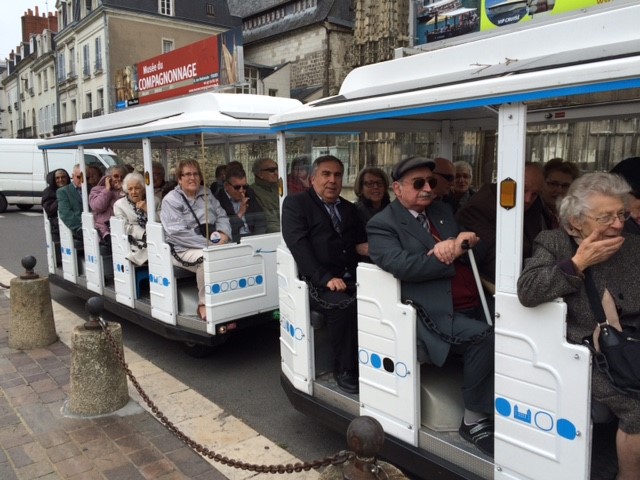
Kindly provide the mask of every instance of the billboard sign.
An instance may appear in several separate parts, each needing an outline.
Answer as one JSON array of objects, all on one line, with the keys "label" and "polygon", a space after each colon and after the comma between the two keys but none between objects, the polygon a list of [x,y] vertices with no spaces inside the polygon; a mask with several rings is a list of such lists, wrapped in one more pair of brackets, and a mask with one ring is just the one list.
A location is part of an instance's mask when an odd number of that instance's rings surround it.
[{"label": "billboard sign", "polygon": [[244,65],[242,47],[242,35],[240,27],[166,53],[117,70],[115,77],[117,108],[137,105],[239,83],[244,81]]},{"label": "billboard sign", "polygon": [[414,5],[414,19],[415,45],[420,45],[480,31],[488,31],[515,24],[522,24],[536,19],[547,18],[552,16],[605,4],[625,3],[629,0],[415,0]]}]

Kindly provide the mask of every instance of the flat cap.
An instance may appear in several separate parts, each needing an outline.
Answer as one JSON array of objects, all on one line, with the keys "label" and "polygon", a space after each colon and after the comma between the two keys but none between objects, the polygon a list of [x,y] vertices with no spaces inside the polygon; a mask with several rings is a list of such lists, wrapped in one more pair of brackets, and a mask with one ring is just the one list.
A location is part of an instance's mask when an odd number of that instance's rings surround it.
[{"label": "flat cap", "polygon": [[428,167],[432,172],[435,168],[435,162],[432,160],[425,157],[413,156],[402,160],[395,165],[392,170],[391,174],[393,181],[398,181],[404,174],[413,169],[423,167]]}]

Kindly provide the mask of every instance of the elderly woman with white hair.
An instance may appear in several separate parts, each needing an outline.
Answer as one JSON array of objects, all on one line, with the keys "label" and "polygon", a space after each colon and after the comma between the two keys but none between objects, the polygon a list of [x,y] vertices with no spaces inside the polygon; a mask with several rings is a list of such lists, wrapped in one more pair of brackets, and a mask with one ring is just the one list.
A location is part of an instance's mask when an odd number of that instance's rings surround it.
[{"label": "elderly woman with white hair", "polygon": [[[567,306],[567,340],[578,345],[587,337],[597,345],[598,333],[598,314],[591,308],[589,291],[586,285],[592,280],[597,292],[596,303],[601,303],[609,324],[614,328],[638,328],[640,324],[640,236],[623,233],[624,223],[629,217],[627,204],[630,187],[621,177],[607,173],[591,173],[576,179],[560,203],[559,212],[560,228],[542,231],[535,239],[533,255],[527,259],[518,283],[518,296],[523,306],[532,307],[562,297]],[[640,479],[640,395],[623,393],[615,388],[606,375],[594,366],[592,374],[591,391],[593,398],[608,407],[618,420],[616,443],[619,469],[617,480]]]},{"label": "elderly woman with white hair", "polygon": [[114,211],[114,216],[123,220],[125,224],[125,233],[127,234],[129,245],[129,253],[126,258],[136,265],[142,265],[146,263],[148,258],[146,239],[146,226],[148,219],[147,205],[145,193],[145,184],[143,176],[140,173],[134,172],[126,175],[122,183],[122,188],[126,195],[115,202],[113,209]]}]

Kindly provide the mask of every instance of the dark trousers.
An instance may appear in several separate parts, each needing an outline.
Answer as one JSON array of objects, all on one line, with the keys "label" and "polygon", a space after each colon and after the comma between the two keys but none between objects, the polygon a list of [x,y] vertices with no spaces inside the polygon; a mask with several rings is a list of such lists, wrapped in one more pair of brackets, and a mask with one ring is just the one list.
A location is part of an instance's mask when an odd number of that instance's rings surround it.
[{"label": "dark trousers", "polygon": [[462,391],[465,408],[471,411],[491,414],[494,410],[494,335],[491,327],[486,323],[459,312],[455,312],[453,323],[454,327],[453,336],[468,339],[479,335],[488,330],[492,332],[479,342],[456,345],[451,345],[451,353],[463,355],[463,382]]},{"label": "dark trousers", "polygon": [[311,298],[311,308],[324,314],[329,332],[334,360],[334,367],[337,372],[344,370],[348,370],[357,371],[357,303],[355,299],[345,308],[338,308],[338,305],[352,297],[352,294],[345,292],[334,292],[327,290],[318,290],[317,293],[319,298],[323,301],[336,306],[333,308],[327,308],[320,306],[318,302]]}]

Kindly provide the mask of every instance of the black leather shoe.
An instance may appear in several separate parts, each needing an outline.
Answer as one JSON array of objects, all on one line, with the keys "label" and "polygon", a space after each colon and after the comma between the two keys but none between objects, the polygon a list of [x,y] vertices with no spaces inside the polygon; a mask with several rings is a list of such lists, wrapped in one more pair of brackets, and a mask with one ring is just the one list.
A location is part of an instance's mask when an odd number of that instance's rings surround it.
[{"label": "black leather shoe", "polygon": [[359,393],[359,389],[358,376],[351,371],[347,370],[343,370],[339,373],[335,373],[334,376],[339,388],[345,392],[351,394],[355,394]]}]

